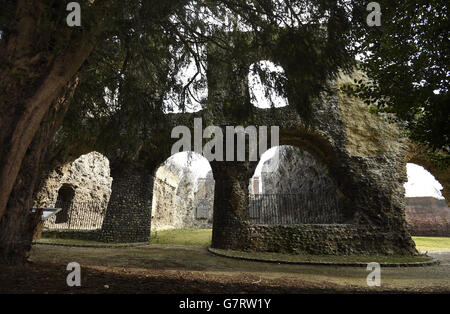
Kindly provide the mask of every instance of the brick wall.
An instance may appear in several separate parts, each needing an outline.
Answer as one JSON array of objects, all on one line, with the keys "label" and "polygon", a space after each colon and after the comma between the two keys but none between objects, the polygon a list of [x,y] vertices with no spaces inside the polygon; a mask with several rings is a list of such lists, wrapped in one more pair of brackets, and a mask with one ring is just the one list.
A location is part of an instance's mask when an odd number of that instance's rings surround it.
[{"label": "brick wall", "polygon": [[406,214],[409,230],[412,235],[421,236],[433,236],[450,237],[450,209],[444,200],[438,199],[431,197],[412,197],[406,199],[407,206],[406,207]]}]

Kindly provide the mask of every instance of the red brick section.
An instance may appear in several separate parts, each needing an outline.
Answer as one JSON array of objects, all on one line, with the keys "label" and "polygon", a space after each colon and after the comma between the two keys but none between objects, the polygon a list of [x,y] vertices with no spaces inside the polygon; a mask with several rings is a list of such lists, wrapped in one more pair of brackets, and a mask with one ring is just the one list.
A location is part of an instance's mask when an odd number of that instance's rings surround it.
[{"label": "red brick section", "polygon": [[406,198],[407,205],[406,208],[406,216],[409,228],[411,234],[417,236],[441,236],[446,237],[450,236],[450,209],[444,200],[440,200],[432,197],[413,197],[411,198]]}]

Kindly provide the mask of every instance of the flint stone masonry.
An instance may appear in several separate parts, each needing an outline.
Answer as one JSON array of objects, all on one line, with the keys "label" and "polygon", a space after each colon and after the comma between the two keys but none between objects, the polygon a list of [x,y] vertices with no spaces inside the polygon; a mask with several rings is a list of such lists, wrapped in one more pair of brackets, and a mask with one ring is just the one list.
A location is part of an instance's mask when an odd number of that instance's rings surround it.
[{"label": "flint stone masonry", "polygon": [[[263,111],[257,110],[261,117],[261,123],[280,125],[280,144],[295,146],[307,151],[322,164],[338,189],[342,194],[346,226],[338,228],[330,228],[325,225],[318,225],[311,229],[303,226],[277,226],[256,227],[247,223],[248,211],[248,182],[256,166],[250,162],[238,162],[222,164],[212,161],[213,174],[216,179],[213,238],[212,247],[223,249],[241,249],[259,251],[278,251],[317,254],[416,254],[415,246],[407,230],[404,214],[404,189],[402,185],[406,179],[406,170],[399,131],[382,118],[372,115],[359,113],[367,111],[367,107],[355,100],[348,100],[335,89],[330,89],[329,94],[325,93],[315,105],[313,118],[314,124],[308,128],[302,125],[302,118],[288,108],[280,108],[280,117],[266,115]],[[368,123],[372,127],[359,129],[353,119],[358,119],[359,115],[365,120],[378,120]],[[347,141],[349,137],[359,137],[358,141]],[[383,142],[374,145],[372,141]],[[366,228],[373,228],[371,233]],[[342,84],[342,80],[334,84]]]},{"label": "flint stone masonry", "polygon": [[409,234],[405,233],[390,232],[382,229],[373,228],[365,226],[349,225],[324,225],[326,224],[318,225],[307,224],[297,225],[281,225],[275,226],[246,224],[243,232],[240,237],[241,243],[240,250],[249,251],[261,251],[294,254],[341,255],[385,254],[386,255],[394,254],[409,255],[411,250],[409,246]]},{"label": "flint stone masonry", "polygon": [[[414,255],[417,251],[408,231],[405,219],[405,207],[403,183],[407,181],[406,166],[408,150],[408,141],[402,134],[398,125],[391,123],[388,116],[370,114],[368,106],[361,101],[346,95],[339,89],[346,84],[353,84],[354,79],[364,79],[364,75],[356,70],[352,75],[341,74],[335,79],[328,81],[328,85],[318,97],[312,100],[308,109],[296,110],[301,101],[301,86],[290,85],[287,91],[289,103],[287,107],[264,109],[246,106],[250,103],[247,84],[245,77],[251,64],[260,60],[269,60],[284,68],[288,81],[295,82],[297,75],[286,60],[263,49],[257,51],[247,60],[248,64],[232,65],[222,62],[223,58],[217,50],[217,56],[209,50],[208,79],[210,114],[212,124],[224,126],[231,125],[279,126],[279,145],[291,145],[307,152],[323,167],[338,191],[343,203],[344,227],[330,228],[325,225],[318,225],[311,229],[304,226],[273,226],[265,227],[253,226],[248,223],[249,209],[249,182],[256,167],[256,162],[210,162],[216,182],[212,247],[222,249],[244,249],[258,251],[277,250],[318,254],[362,254],[369,253]],[[235,107],[242,106],[241,115],[236,115],[226,106],[229,102]]]},{"label": "flint stone masonry", "polygon": [[157,231],[175,228],[175,199],[178,182],[178,176],[169,171],[164,167],[160,167],[156,173],[155,182],[153,190],[152,213],[152,231]]},{"label": "flint stone masonry", "polygon": [[202,225],[207,228],[212,228],[213,219],[214,193],[215,181],[211,170],[207,174],[205,178],[199,178],[197,182],[194,200],[194,208],[196,211],[196,221],[202,221]]},{"label": "flint stone masonry", "polygon": [[151,217],[151,211],[153,188],[153,178],[146,170],[130,165],[119,164],[111,167],[114,180],[113,181],[111,198],[108,204],[100,235],[100,240],[106,242],[131,242],[148,242],[150,239]]},{"label": "flint stone masonry", "polygon": [[46,238],[63,239],[73,239],[91,241],[98,241],[99,239],[101,229],[97,229],[95,230],[47,230],[42,233],[42,237]]},{"label": "flint stone masonry", "polygon": [[260,180],[262,181],[262,194],[298,194],[307,195],[315,193],[318,191],[329,194],[337,194],[338,192],[333,182],[329,176],[325,168],[308,152],[292,146],[278,146],[276,149],[279,153],[264,163],[262,168]]},{"label": "flint stone masonry", "polygon": [[342,212],[340,194],[324,167],[308,152],[292,146],[279,146],[274,149],[274,155],[262,164],[260,177],[256,180],[252,179],[250,186],[251,191],[255,191],[255,186],[261,178],[262,195],[253,192],[250,202],[250,220],[254,223],[274,224],[322,223],[342,223]]},{"label": "flint stone masonry", "polygon": [[335,194],[337,193],[336,188],[327,173],[325,168],[309,153],[296,147],[288,146],[277,146],[278,157],[275,156],[264,163],[261,171],[262,189],[262,194],[299,194],[306,195],[320,191],[328,191]]},{"label": "flint stone masonry", "polygon": [[110,168],[108,159],[104,156],[97,152],[93,152],[81,156],[71,163],[69,163],[51,172],[46,179],[41,189],[38,193],[37,201],[44,203],[54,203],[57,198],[59,189],[65,184],[72,186],[75,190],[74,202],[84,202],[89,201],[108,202],[111,194],[111,190],[112,178],[110,174]]},{"label": "flint stone masonry", "polygon": [[[256,161],[234,162],[210,161],[214,181],[214,202],[212,247],[222,249],[321,254],[391,254],[413,255],[418,254],[407,228],[405,216],[405,201],[403,184],[407,181],[406,162],[412,162],[422,165],[434,175],[444,187],[443,194],[448,200],[450,176],[449,167],[441,169],[433,164],[419,148],[413,147],[403,135],[398,125],[392,123],[389,116],[371,114],[364,103],[343,93],[340,87],[366,77],[360,71],[330,79],[320,95],[314,96],[310,103],[303,101],[302,84],[304,78],[300,77],[294,60],[282,52],[252,44],[249,34],[233,33],[232,40],[238,40],[239,44],[229,43],[230,51],[216,50],[212,45],[207,47],[208,54],[207,59],[208,97],[203,110],[195,113],[167,114],[163,129],[146,143],[145,147],[158,147],[154,151],[144,150],[129,161],[120,163],[121,155],[107,157],[115,163],[110,167],[113,180],[111,197],[101,231],[101,238],[105,241],[131,242],[148,241],[150,235],[151,211],[153,188],[151,177],[157,171],[156,167],[171,155],[171,145],[177,141],[171,138],[171,128],[182,125],[193,131],[193,119],[201,116],[204,128],[211,125],[219,126],[226,135],[226,126],[279,126],[279,145],[295,146],[311,155],[333,183],[343,204],[344,223],[340,225],[290,225],[256,226],[248,223],[249,211],[249,183],[257,165]],[[289,105],[282,108],[263,109],[252,107],[248,87],[247,77],[250,65],[261,60],[268,60],[284,68],[288,84],[286,91]],[[246,49],[249,58],[237,64],[222,61],[231,59],[220,54],[239,53],[232,48]],[[153,165],[143,168],[142,163]]]}]

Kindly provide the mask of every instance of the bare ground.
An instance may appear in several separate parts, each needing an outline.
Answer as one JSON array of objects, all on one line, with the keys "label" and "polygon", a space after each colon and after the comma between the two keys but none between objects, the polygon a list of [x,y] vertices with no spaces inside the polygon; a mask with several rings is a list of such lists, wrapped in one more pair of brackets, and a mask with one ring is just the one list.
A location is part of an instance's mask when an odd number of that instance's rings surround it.
[{"label": "bare ground", "polygon": [[[427,293],[450,293],[450,253],[441,253],[434,256],[442,261],[441,265],[409,268],[383,268],[381,274],[381,287],[367,287],[366,278],[369,272],[365,268],[359,267],[318,266],[310,265],[283,265],[244,261],[215,256],[207,252],[206,247],[174,245],[154,245],[126,248],[89,248],[35,245],[31,253],[31,264],[22,267],[0,266],[0,293],[182,293],[346,293],[408,293],[412,292]],[[67,287],[66,276],[70,273],[66,269],[67,263],[76,261],[81,265],[81,287]]]}]

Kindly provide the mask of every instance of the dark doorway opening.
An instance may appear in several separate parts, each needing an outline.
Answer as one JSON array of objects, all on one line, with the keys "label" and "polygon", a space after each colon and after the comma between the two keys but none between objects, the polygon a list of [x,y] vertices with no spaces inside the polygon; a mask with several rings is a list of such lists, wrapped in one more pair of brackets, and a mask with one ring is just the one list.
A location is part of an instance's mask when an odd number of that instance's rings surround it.
[{"label": "dark doorway opening", "polygon": [[68,185],[63,185],[59,190],[57,200],[55,206],[57,208],[62,208],[62,210],[57,213],[55,223],[65,223],[68,221],[69,217],[70,210],[75,194],[74,188],[72,186]]}]

